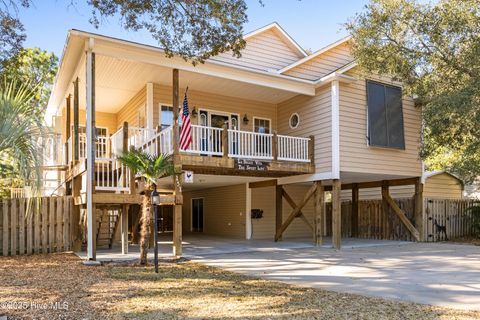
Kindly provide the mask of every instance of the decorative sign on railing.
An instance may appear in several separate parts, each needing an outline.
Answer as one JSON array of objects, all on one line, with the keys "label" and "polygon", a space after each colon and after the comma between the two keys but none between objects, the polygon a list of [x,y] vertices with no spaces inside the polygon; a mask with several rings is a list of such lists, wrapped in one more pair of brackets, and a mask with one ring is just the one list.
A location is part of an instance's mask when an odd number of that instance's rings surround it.
[{"label": "decorative sign on railing", "polygon": [[268,169],[268,162],[255,160],[240,159],[236,159],[234,162],[235,169],[249,171],[267,171]]}]

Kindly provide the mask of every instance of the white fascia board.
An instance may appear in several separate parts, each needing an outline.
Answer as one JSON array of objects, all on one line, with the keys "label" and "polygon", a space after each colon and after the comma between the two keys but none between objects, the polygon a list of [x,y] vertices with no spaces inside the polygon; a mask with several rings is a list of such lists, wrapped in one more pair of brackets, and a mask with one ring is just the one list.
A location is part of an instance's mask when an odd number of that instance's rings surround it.
[{"label": "white fascia board", "polygon": [[352,83],[358,80],[357,78],[351,76],[340,74],[336,72],[335,72],[320,78],[321,79],[315,81],[315,87],[317,88],[321,86],[331,82],[332,81],[337,81],[347,83]]},{"label": "white fascia board", "polygon": [[348,41],[352,38],[351,36],[347,36],[347,37],[341,39],[317,51],[312,54],[301,59],[279,70],[278,73],[283,73],[296,67],[318,56],[343,43]]}]

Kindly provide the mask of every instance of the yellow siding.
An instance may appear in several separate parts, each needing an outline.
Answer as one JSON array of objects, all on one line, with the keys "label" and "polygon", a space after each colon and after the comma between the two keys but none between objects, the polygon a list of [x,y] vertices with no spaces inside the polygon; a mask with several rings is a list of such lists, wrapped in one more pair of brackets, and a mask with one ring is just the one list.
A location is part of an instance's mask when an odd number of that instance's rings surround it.
[{"label": "yellow siding", "polygon": [[[271,119],[272,130],[276,128],[276,105],[250,100],[230,97],[197,91],[189,90],[188,95],[189,108],[192,110],[194,106],[197,110],[204,109],[211,111],[221,111],[227,113],[239,114],[240,129],[246,131],[253,131],[253,117],[259,117]],[[154,102],[154,125],[158,125],[159,117],[158,112],[159,104],[163,104],[172,105],[172,91],[171,87],[154,84],[153,98]],[[246,126],[242,120],[246,113],[250,122]],[[181,99],[180,104],[183,100],[183,93],[185,89],[181,87],[180,92]],[[192,118],[192,122],[196,124],[198,120],[198,118]]]},{"label": "yellow siding", "polygon": [[[407,186],[400,186],[390,187],[390,194],[394,199],[407,198],[411,198],[414,194],[414,185],[409,185]],[[359,189],[359,200],[377,200],[382,198],[381,193],[381,188],[370,188],[366,189]],[[352,200],[351,194],[352,194],[351,190],[342,190],[341,194],[342,200]]]},{"label": "yellow siding", "polygon": [[[463,197],[463,188],[461,182],[457,179],[446,173],[441,173],[427,178],[424,185],[424,198],[455,199],[459,199]],[[407,186],[398,186],[390,188],[390,193],[393,198],[408,198],[413,196],[415,188],[412,184]],[[359,194],[360,200],[368,200],[381,199],[381,188],[370,188],[368,189],[360,189]],[[342,190],[342,200],[351,200],[351,190]]]},{"label": "yellow siding", "polygon": [[[415,107],[412,99],[405,96],[403,100],[403,110],[405,137],[405,150],[401,150],[373,147],[369,147],[366,140],[367,132],[367,115],[366,82],[359,72],[350,72],[360,80],[350,84],[340,83],[340,161],[341,171],[380,174],[388,174],[410,176],[421,176],[422,169],[419,157],[421,130],[421,110]],[[368,78],[388,83],[388,81],[373,76]]]},{"label": "yellow siding", "polygon": [[182,210],[183,229],[185,233],[191,232],[191,198],[204,198],[204,234],[222,236],[226,236],[234,238],[245,238],[245,221],[246,199],[246,187],[244,183],[240,185],[230,186],[206,189],[188,192],[183,192],[184,203]]},{"label": "yellow siding", "polygon": [[[315,163],[317,172],[331,172],[331,93],[330,86],[328,85],[317,90],[317,94],[313,97],[300,95],[279,104],[277,109],[278,125],[278,132],[282,134],[307,137],[311,135],[315,135]],[[297,128],[293,129],[289,128],[289,118],[293,112],[299,113],[300,122]]]},{"label": "yellow siding", "polygon": [[[100,112],[96,112],[96,127],[104,127],[108,129],[108,134],[111,135],[116,132],[117,128],[117,116],[116,114]],[[65,140],[66,134],[66,120],[65,122],[66,114],[66,110],[64,107],[62,110],[61,122],[62,134],[63,139]],[[85,110],[79,110],[79,126],[85,126],[86,120],[86,114]],[[71,126],[73,126],[73,109],[71,112]]]},{"label": "yellow siding", "polygon": [[424,197],[427,198],[455,199],[459,199],[463,197],[463,187],[459,180],[446,173],[442,173],[429,177],[426,181],[424,188]]},{"label": "yellow siding", "polygon": [[350,53],[349,45],[348,42],[337,46],[287,71],[284,74],[309,80],[316,80],[328,74],[353,61],[354,60]]},{"label": "yellow siding", "polygon": [[117,120],[117,125],[118,127],[122,126],[125,121],[129,123],[130,126],[139,126],[138,120],[138,113],[140,108],[144,108],[146,104],[146,85],[131,99],[130,99],[118,113]]},{"label": "yellow siding", "polygon": [[224,62],[240,66],[252,68],[267,71],[273,69],[278,70],[293,63],[301,58],[298,53],[288,46],[274,30],[268,30],[246,40],[246,47],[241,51],[242,55],[240,59],[232,56],[231,52],[226,52],[212,58],[210,60]]},{"label": "yellow siding", "polygon": [[[275,231],[275,187],[270,187],[268,188],[260,188],[252,190],[252,209],[261,209],[264,211],[262,219],[252,219],[253,231],[253,239],[274,239]],[[302,219],[296,217],[294,220],[286,230],[283,236],[284,239],[293,238],[303,238],[312,236],[312,232]],[[310,186],[298,185],[286,185],[285,189],[297,204],[300,202]],[[313,199],[310,199],[302,210],[304,214],[313,226]],[[283,210],[283,222],[288,217],[292,210],[292,209],[284,199],[282,204]]]}]

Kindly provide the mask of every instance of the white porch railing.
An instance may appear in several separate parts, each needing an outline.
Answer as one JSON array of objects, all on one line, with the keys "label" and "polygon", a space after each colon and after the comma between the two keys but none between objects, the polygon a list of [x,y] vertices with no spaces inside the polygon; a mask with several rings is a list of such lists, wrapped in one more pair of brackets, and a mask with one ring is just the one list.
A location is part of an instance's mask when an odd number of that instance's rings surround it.
[{"label": "white porch railing", "polygon": [[264,159],[269,160],[273,160],[272,145],[272,134],[268,134],[235,130],[228,130],[228,156],[234,158]]},{"label": "white porch railing", "polygon": [[153,129],[142,128],[134,127],[129,127],[128,130],[128,141],[129,147],[132,146],[139,148],[150,142],[156,133],[157,132]]},{"label": "white porch railing", "polygon": [[308,138],[296,137],[281,135],[277,135],[278,143],[277,141],[278,151],[278,160],[292,161],[301,162],[310,162],[309,155],[309,147],[308,147],[310,139]]},{"label": "white porch railing", "polygon": [[181,149],[182,152],[198,154],[205,155],[223,155],[222,144],[222,128],[210,127],[196,125],[192,125],[192,142],[188,149],[185,150]]},{"label": "white porch railing", "polygon": [[130,170],[129,170],[115,158],[97,158],[95,162],[95,176],[96,190],[111,191],[130,191]]},{"label": "white porch railing", "polygon": [[114,134],[110,136],[110,147],[112,155],[118,155],[122,153],[123,151],[123,127],[118,130]]}]

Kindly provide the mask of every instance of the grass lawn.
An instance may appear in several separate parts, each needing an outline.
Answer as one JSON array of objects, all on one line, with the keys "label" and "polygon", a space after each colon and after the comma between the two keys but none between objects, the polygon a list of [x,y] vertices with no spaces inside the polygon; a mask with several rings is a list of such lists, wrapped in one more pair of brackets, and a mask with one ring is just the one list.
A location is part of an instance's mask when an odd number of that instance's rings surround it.
[{"label": "grass lawn", "polygon": [[[109,265],[94,267],[84,266],[74,254],[58,254],[0,258],[0,314],[21,318],[68,319],[175,319],[179,318],[222,319],[234,318],[245,319],[392,319],[480,319],[480,311],[462,311],[326,291],[289,285],[245,276],[190,262],[173,263],[165,262],[161,264],[160,273],[156,275],[151,267]],[[48,304],[57,302],[57,309]]]}]

